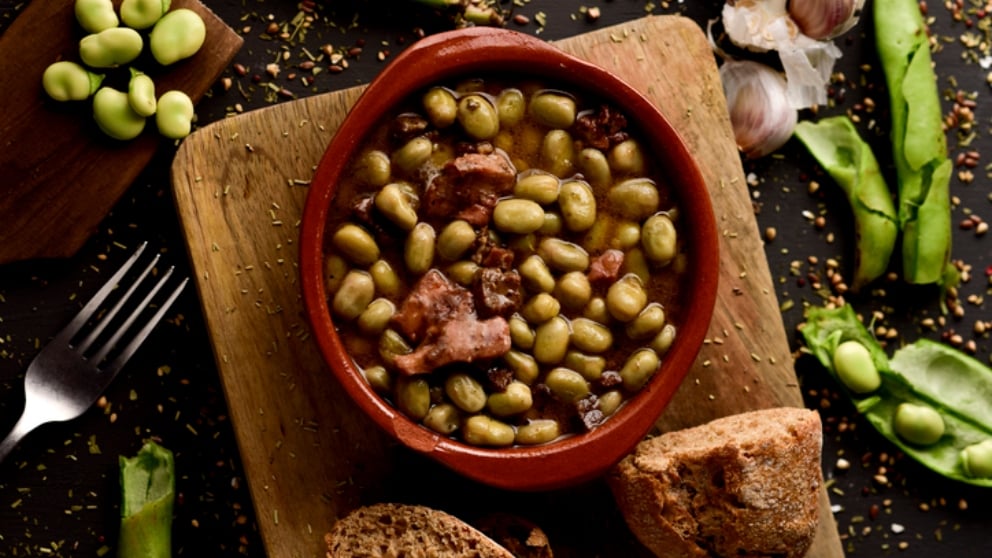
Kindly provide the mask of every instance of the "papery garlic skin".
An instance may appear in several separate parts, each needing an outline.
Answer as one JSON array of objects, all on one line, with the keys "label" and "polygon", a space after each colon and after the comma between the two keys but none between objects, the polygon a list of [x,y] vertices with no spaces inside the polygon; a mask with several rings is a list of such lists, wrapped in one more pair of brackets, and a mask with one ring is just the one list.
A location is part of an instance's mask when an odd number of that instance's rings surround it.
[{"label": "papery garlic skin", "polygon": [[858,22],[865,0],[788,0],[788,14],[798,27],[802,33],[811,38],[819,40],[825,40],[837,37],[854,27]]},{"label": "papery garlic skin", "polygon": [[786,10],[787,0],[728,0],[725,4],[722,13],[723,26],[730,40],[737,46],[758,52],[777,51],[786,75],[789,102],[795,110],[827,104],[827,88],[835,61],[843,54],[831,41],[816,40],[803,34]]},{"label": "papery garlic skin", "polygon": [[719,69],[736,143],[746,158],[755,159],[765,156],[777,150],[788,141],[793,134],[798,118],[798,111],[789,104],[786,81],[782,74],[763,64],[747,60],[730,60],[723,63]]}]

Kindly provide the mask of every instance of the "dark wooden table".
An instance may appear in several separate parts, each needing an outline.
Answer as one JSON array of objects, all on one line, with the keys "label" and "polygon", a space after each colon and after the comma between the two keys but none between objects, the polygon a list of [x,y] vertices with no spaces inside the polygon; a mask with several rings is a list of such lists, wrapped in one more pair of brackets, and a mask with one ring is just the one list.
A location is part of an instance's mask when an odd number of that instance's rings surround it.
[{"label": "dark wooden table", "polygon": [[[167,438],[176,454],[178,475],[174,543],[175,555],[265,555],[195,292],[190,289],[106,393],[105,402],[73,422],[45,426],[28,437],[0,467],[0,556],[97,556],[114,549],[119,515],[118,455],[132,455],[148,437]],[[405,1],[347,2],[205,0],[206,4],[245,37],[245,44],[228,71],[196,109],[200,124],[295,98],[367,83],[390,57],[423,33],[451,28],[450,19]],[[821,369],[807,357],[799,357],[796,368],[809,407],[821,410],[825,425],[823,464],[845,549],[853,556],[986,556],[992,547],[987,532],[992,516],[990,492],[950,482],[903,458],[841,399]],[[973,138],[965,142],[960,127],[947,131],[952,158],[974,150],[979,156],[976,167],[957,166],[952,184],[955,258],[970,266],[970,276],[958,293],[964,315],[941,317],[937,290],[882,283],[873,293],[845,298],[866,314],[881,312],[877,325],[892,346],[924,336],[956,345],[988,363],[992,346],[987,333],[976,333],[975,324],[992,320],[985,297],[992,293],[992,248],[987,237],[957,225],[973,216],[992,216],[992,197],[984,153],[992,147],[989,130],[987,69],[982,66],[985,45],[970,46],[969,35],[985,41],[992,18],[971,8],[959,11],[930,0],[931,27],[942,48],[935,57],[946,114],[954,111],[955,98],[975,100]],[[174,151],[163,148],[76,256],[65,260],[22,262],[0,266],[0,431],[12,425],[23,406],[22,381],[26,364],[138,242],[145,240],[185,274],[190,272],[169,186],[168,171]],[[745,164],[758,221],[768,240],[766,250],[790,339],[800,348],[797,332],[805,307],[839,294],[826,277],[834,261],[847,273],[853,258],[850,214],[842,195],[794,139],[773,156]],[[703,25],[720,13],[721,2],[532,0],[516,7],[508,26],[552,41],[650,14],[683,13]],[[891,170],[885,145],[886,95],[872,44],[871,17],[865,14],[857,28],[836,42],[844,52],[824,115],[847,111],[858,117],[887,173]],[[347,46],[346,64],[313,75],[282,59],[284,51],[292,61],[305,49],[314,54],[324,45]],[[283,38],[267,35],[269,24],[293,26],[294,18],[313,16],[310,28]],[[27,2],[0,0],[0,33]],[[587,18],[586,8],[599,8],[599,19]],[[266,71],[269,64],[280,65],[276,77]]]}]

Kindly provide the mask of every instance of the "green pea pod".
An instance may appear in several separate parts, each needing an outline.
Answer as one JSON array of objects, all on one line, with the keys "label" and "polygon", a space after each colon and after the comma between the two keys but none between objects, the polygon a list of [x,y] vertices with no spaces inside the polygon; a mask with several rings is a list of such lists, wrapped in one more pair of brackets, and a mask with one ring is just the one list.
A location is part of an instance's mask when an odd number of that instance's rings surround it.
[{"label": "green pea pod", "polygon": [[171,532],[175,494],[175,473],[174,458],[171,451],[149,440],[133,458],[119,457],[120,483],[122,493],[121,520],[117,553],[117,558],[171,558]]},{"label": "green pea pod", "polygon": [[843,115],[822,119],[818,122],[804,121],[797,125],[794,133],[847,196],[854,217],[856,240],[854,280],[851,285],[852,290],[857,291],[885,273],[897,240],[899,229],[899,221],[891,195],[871,148],[861,137],[848,116]]},{"label": "green pea pod", "polygon": [[917,2],[913,0],[876,0],[874,4],[876,46],[885,75],[890,101],[893,157],[899,184],[899,217],[903,234],[902,251],[904,277],[908,282],[917,284],[944,283],[949,276],[945,274],[951,251],[951,233],[949,187],[952,165],[948,155],[936,77],[932,68],[928,33]]},{"label": "green pea pod", "polygon": [[[961,455],[964,448],[992,439],[992,410],[988,409],[987,399],[992,390],[992,371],[974,359],[952,348],[924,339],[919,340],[896,351],[891,360],[857,316],[851,306],[847,305],[836,309],[810,308],[802,334],[809,350],[835,379],[856,407],[876,430],[912,458],[933,471],[947,478],[977,486],[992,487],[992,477],[972,477],[964,468]],[[843,387],[833,366],[832,355],[837,346],[845,340],[857,340],[868,349],[881,377],[881,386],[871,394],[859,395]],[[920,446],[907,442],[894,431],[893,420],[898,406],[904,402],[927,406],[937,411],[944,422],[945,431],[938,441],[932,445]]]}]

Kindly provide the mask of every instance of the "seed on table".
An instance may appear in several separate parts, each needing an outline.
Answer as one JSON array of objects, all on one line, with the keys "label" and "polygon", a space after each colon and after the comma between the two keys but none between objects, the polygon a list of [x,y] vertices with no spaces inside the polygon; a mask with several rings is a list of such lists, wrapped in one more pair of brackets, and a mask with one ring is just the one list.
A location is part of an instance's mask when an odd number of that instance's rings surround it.
[{"label": "seed on table", "polygon": [[983,221],[978,223],[975,228],[975,236],[981,236],[988,232],[989,227],[988,223]]},{"label": "seed on table", "polygon": [[774,241],[777,236],[777,231],[775,227],[767,227],[765,230],[765,237],[768,242]]}]

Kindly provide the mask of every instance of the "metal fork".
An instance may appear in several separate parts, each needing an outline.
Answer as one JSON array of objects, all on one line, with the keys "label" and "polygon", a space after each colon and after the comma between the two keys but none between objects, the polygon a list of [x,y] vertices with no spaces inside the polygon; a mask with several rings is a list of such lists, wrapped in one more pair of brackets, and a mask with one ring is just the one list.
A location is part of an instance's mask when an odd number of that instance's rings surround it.
[{"label": "metal fork", "polygon": [[[144,298],[105,335],[100,337],[157,265],[158,254],[134,280],[111,308],[98,317],[96,312],[119,284],[123,288],[121,281],[145,250],[147,243],[142,243],[136,251],[95,294],[65,328],[58,332],[30,363],[25,376],[25,403],[23,413],[9,434],[0,444],[1,463],[26,434],[43,424],[75,419],[89,409],[161,319],[186,285],[188,278],[183,278],[141,327],[132,333],[132,327],[172,275],[175,267],[170,267],[151,288]],[[89,333],[81,335],[82,329],[97,317]]]}]

